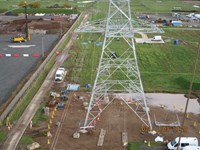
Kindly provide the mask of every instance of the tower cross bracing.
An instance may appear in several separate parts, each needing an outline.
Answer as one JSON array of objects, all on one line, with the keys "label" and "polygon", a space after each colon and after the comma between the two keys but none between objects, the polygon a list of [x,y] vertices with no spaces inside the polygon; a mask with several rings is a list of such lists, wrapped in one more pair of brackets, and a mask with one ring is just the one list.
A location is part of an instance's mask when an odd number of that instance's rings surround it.
[{"label": "tower cross bracing", "polygon": [[96,77],[92,91],[87,113],[86,117],[83,123],[80,128],[84,130],[89,128],[93,128],[96,124],[96,120],[100,117],[101,113],[115,100],[120,100],[124,101],[127,105],[145,125],[150,127],[152,129],[151,121],[149,115],[149,110],[147,106],[143,88],[138,66],[136,55],[136,51],[134,43],[134,29],[132,25],[131,13],[130,8],[130,0],[109,0],[108,12],[107,15],[105,29],[105,35],[102,50],[101,56]]}]

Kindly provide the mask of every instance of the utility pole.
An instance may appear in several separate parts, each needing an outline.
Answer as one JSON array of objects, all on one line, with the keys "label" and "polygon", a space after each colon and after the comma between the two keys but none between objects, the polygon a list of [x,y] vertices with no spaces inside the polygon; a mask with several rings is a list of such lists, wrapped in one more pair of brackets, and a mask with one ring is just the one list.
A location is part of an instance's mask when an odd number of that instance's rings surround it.
[{"label": "utility pole", "polygon": [[196,68],[199,60],[200,52],[200,40],[199,42],[197,52],[194,64],[193,66],[194,66],[192,74],[192,78],[190,83],[188,95],[186,102],[186,104],[183,116],[183,120],[182,120],[180,132],[179,137],[177,149],[179,149],[180,145],[180,142],[184,126],[186,114],[187,114],[187,110],[189,102],[190,97],[192,92],[192,88],[196,72]]},{"label": "utility pole", "polygon": [[25,0],[24,4],[25,12],[25,29],[26,39],[29,40],[28,29],[28,23],[27,10],[27,2]]},{"label": "utility pole", "polygon": [[62,37],[62,22],[60,20],[60,34]]},{"label": "utility pole", "polygon": [[43,38],[44,40],[44,35],[42,35],[42,57],[44,57],[44,45]]}]

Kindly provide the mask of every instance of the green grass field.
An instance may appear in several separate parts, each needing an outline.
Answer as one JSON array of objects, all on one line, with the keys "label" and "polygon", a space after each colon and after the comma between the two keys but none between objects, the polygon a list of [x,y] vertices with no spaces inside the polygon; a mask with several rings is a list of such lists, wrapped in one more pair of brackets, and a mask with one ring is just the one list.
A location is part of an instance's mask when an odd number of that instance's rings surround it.
[{"label": "green grass field", "polygon": [[[150,45],[146,44],[136,44],[137,52],[137,57],[139,62],[139,66],[143,83],[145,90],[150,92],[155,91],[163,92],[161,91],[170,92],[185,92],[189,89],[189,85],[192,75],[193,66],[196,54],[197,46],[198,41],[200,36],[199,37],[200,31],[193,31],[175,30],[177,31],[166,30],[163,36],[167,39],[171,39],[168,43],[162,44],[154,44]],[[196,75],[193,88],[194,91],[200,91],[200,61],[196,71]],[[179,39],[180,43],[179,45],[174,45],[173,42],[174,39]]]},{"label": "green grass field", "polygon": [[171,10],[175,7],[181,7],[181,9],[190,10],[195,10],[195,7],[194,9],[192,4],[189,4],[182,2],[184,1],[179,0],[131,0],[132,11],[133,10],[137,12],[171,12]]},{"label": "green grass field", "polygon": [[[56,1],[48,0],[39,1],[27,0],[27,4],[30,4],[35,2],[39,2],[40,6],[40,7],[36,9],[32,9],[28,7],[27,9],[27,13],[33,14],[36,13],[47,13],[64,14],[70,14],[80,12],[91,7],[92,4],[85,4],[77,3],[77,1],[72,1],[60,0]],[[24,9],[21,7],[19,5],[20,2],[24,2],[20,0],[0,0],[0,13],[7,12],[7,11],[11,11],[16,14],[20,13],[24,13]],[[58,6],[64,6],[62,5],[67,4],[73,8],[75,8],[71,10],[63,9],[58,9],[60,8],[53,9],[47,8],[47,7],[55,5],[56,4],[60,5]]]},{"label": "green grass field", "polygon": [[5,140],[7,135],[4,131],[0,131],[0,143]]},{"label": "green grass field", "polygon": [[[187,92],[189,88],[189,84],[192,76],[192,70],[198,44],[198,40],[200,37],[200,31],[174,30],[166,29],[163,38],[168,42],[164,44],[136,44],[136,49],[139,68],[141,75],[142,80],[145,92],[172,92],[183,93]],[[73,82],[79,82],[83,86],[87,83],[93,83],[95,78],[98,64],[101,53],[101,46],[97,46],[90,41],[94,41],[97,43],[103,41],[103,35],[97,34],[79,34],[79,39],[69,53],[70,55],[69,59],[65,63],[66,67],[70,70],[68,76],[67,80]],[[193,91],[200,92],[200,61],[197,68],[196,75],[193,87]],[[180,43],[178,46],[173,44],[174,39],[179,39]],[[82,43],[87,42],[87,45]],[[122,49],[124,44],[121,44]],[[153,34],[149,35],[153,37]]]},{"label": "green grass field", "polygon": [[[59,10],[46,9],[47,6],[51,6],[57,4],[61,6],[65,5],[63,4],[68,4],[74,8],[75,6],[79,12],[86,10],[90,12],[94,15],[98,13],[98,15],[96,15],[96,18],[100,18],[104,17],[107,12],[107,5],[108,3],[104,1],[98,1],[93,3],[83,4],[79,2],[83,2],[80,0],[60,0],[56,1],[48,0],[44,0],[42,1],[38,1],[40,4],[40,9],[34,10],[29,10],[30,13],[35,13],[36,10],[39,13],[51,13],[49,12],[56,13],[63,13],[67,14],[68,13],[72,13],[72,12],[64,10],[63,9]],[[137,12],[149,13],[152,12],[171,12],[171,10],[175,7],[180,7],[181,9],[188,10],[195,10],[200,11],[198,8],[194,8],[192,4],[190,4],[186,3],[181,0],[166,0],[162,1],[156,0],[131,0],[131,7],[132,13]],[[19,9],[20,8],[18,4],[23,1],[19,0],[0,0],[0,12],[11,11],[9,10],[18,9],[16,12],[23,12],[23,9]],[[28,4],[32,3],[37,1],[30,0],[26,0],[27,4]]]},{"label": "green grass field", "polygon": [[139,141],[135,142],[133,142],[128,144],[127,149],[128,150],[138,150],[143,147],[144,149],[148,149],[149,146],[151,146],[151,150],[153,146],[156,150],[157,148],[155,147],[159,146],[163,146],[163,143],[159,142],[153,142],[147,143],[149,142],[146,143]]}]

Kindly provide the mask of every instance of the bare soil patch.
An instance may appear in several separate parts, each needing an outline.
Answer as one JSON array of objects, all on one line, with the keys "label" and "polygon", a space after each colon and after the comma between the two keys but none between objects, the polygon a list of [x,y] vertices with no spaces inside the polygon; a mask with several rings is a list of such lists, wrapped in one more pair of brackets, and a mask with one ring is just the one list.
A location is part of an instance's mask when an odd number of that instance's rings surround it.
[{"label": "bare soil patch", "polygon": [[[44,134],[35,134],[35,129],[40,127],[34,127],[31,129],[27,129],[27,134],[34,136],[34,141],[39,142],[42,147],[49,150],[54,142],[53,148],[57,149],[74,150],[81,150],[85,149],[90,150],[95,149],[99,150],[112,149],[120,150],[124,149],[121,138],[124,131],[128,133],[128,142],[141,141],[154,141],[155,137],[159,135],[164,137],[164,140],[171,140],[178,136],[181,130],[183,131],[182,136],[192,136],[199,137],[200,125],[200,119],[199,115],[189,114],[185,120],[185,124],[183,128],[175,127],[156,127],[154,123],[154,115],[156,115],[156,120],[164,123],[168,123],[176,121],[175,112],[171,111],[168,111],[161,107],[150,107],[150,115],[153,127],[153,128],[158,134],[154,135],[148,133],[148,128],[143,128],[143,124],[129,108],[121,101],[116,100],[101,114],[100,119],[97,123],[95,129],[90,132],[81,135],[79,139],[74,139],[73,135],[79,128],[80,122],[84,120],[86,115],[86,112],[83,106],[83,102],[80,100],[75,100],[74,93],[71,93],[69,100],[65,102],[65,108],[68,111],[61,110],[57,110],[53,119],[52,118],[52,122],[50,131],[53,137],[49,138]],[[98,148],[97,143],[101,129],[105,129],[106,133],[103,146]],[[85,98],[88,102],[90,93],[83,93],[78,92],[75,94]],[[179,118],[181,122],[184,114],[176,112]],[[59,127],[55,124],[59,121],[61,121],[61,125]],[[51,108],[49,119],[51,118],[51,113],[55,109]],[[48,127],[49,121],[47,121],[46,124],[46,131]],[[165,144],[159,148],[161,149],[165,149]],[[61,119],[62,115],[66,115],[64,120]],[[45,127],[44,123],[41,123],[39,126]],[[147,149],[145,146],[140,149]],[[58,128],[61,128],[60,132],[58,132]],[[50,144],[48,144],[48,139],[50,139]],[[194,122],[196,122],[196,126],[194,126]],[[150,147],[153,149],[156,147]]]},{"label": "bare soil patch", "polygon": [[184,1],[182,2],[187,3],[195,5],[200,5],[200,1],[190,0],[191,1],[187,0],[189,1]]},{"label": "bare soil patch", "polygon": [[[47,32],[47,34],[61,34],[61,32],[63,33],[67,31],[73,23],[73,21],[64,20],[60,20],[56,21],[57,20],[52,20],[34,19],[28,19],[28,28],[31,29],[35,30],[37,29],[42,30],[46,30]],[[17,20],[12,20],[7,21],[1,20],[0,23],[0,34],[13,34],[24,33],[25,31],[25,26],[26,22],[25,19],[21,19]]]}]

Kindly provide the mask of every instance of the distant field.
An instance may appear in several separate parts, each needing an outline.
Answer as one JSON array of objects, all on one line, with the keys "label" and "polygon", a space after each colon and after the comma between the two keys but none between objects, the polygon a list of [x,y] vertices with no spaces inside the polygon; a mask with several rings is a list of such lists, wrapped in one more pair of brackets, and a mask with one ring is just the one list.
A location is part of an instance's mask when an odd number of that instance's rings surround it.
[{"label": "distant field", "polygon": [[176,7],[179,7],[184,10],[196,10],[194,9],[192,4],[185,3],[184,1],[178,0],[131,0],[132,11],[133,9],[136,12],[172,12],[170,11]]},{"label": "distant field", "polygon": [[[40,8],[38,9],[31,9],[29,8],[27,9],[28,13],[37,13],[35,12],[42,13],[71,13],[74,11],[70,11],[65,9],[49,9],[45,8],[48,6],[52,6],[56,4],[60,5],[58,6],[64,6],[62,5],[67,4],[73,7],[74,9],[76,6],[76,10],[81,11],[85,9],[86,9],[92,5],[90,4],[84,4],[78,3],[75,1],[71,1],[61,0],[57,1],[47,0],[41,0],[43,1],[38,1],[40,4]],[[18,6],[21,1],[22,0],[0,0],[0,12],[3,12],[15,10],[14,12],[20,13],[18,12],[24,12],[24,9],[20,9],[20,7]],[[30,0],[26,0],[27,4],[29,4],[37,1]]]},{"label": "distant field", "polygon": [[[130,1],[132,17],[135,17],[135,13],[168,13],[172,12],[173,9],[180,9],[188,11],[194,10],[200,12],[200,8],[194,8],[192,3],[189,4],[184,2],[185,1],[177,0],[132,0]],[[93,20],[95,20],[101,18],[105,18],[107,12],[108,2],[106,1],[99,1],[101,2],[96,2],[89,11],[92,15]]]},{"label": "distant field", "polygon": [[[180,0],[131,0],[131,7],[132,13],[137,12],[149,12],[147,13],[154,12],[171,12],[172,9],[176,7],[180,7],[181,9],[188,10],[195,10],[200,11],[200,9],[199,8],[195,8],[194,9],[193,4],[189,4],[184,2]],[[78,11],[87,10],[93,14],[98,13],[98,17],[96,18],[101,18],[103,15],[104,17],[107,12],[107,1],[99,1],[92,3],[85,4],[79,3],[83,1],[83,0],[73,0],[68,1],[64,0],[55,1],[49,0],[41,0],[43,1],[38,1],[41,5],[41,10],[39,9],[36,11],[41,12],[39,11],[45,12],[45,9],[47,6],[51,6],[55,4],[59,4],[61,6],[66,3],[72,6],[72,7],[76,7]],[[10,10],[17,9],[19,8],[18,5],[21,1],[22,0],[0,0],[0,12],[4,12]],[[28,5],[29,4],[36,1],[31,0],[27,0]],[[53,12],[56,10],[51,10],[53,14]],[[64,10],[63,13],[66,13]],[[49,11],[46,10],[48,13]]]}]

